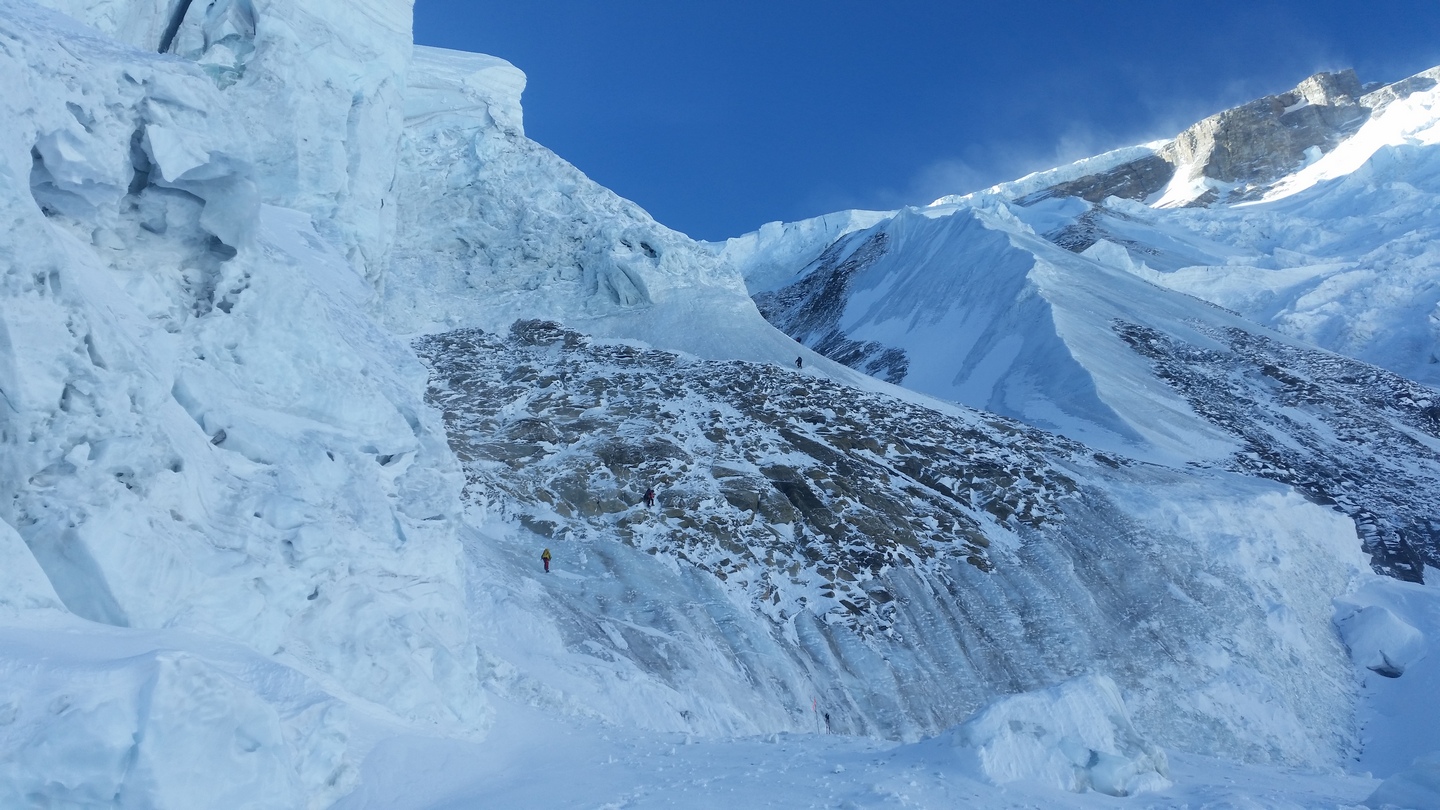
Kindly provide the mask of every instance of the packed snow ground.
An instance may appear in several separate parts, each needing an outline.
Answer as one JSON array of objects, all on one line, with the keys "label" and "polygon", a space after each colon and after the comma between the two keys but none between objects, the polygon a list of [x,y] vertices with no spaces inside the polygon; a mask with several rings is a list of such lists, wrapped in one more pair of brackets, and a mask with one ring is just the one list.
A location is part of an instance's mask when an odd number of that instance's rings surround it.
[{"label": "packed snow ground", "polygon": [[[1363,608],[1387,610],[1386,628],[1352,640],[1360,666],[1379,650],[1408,661],[1407,674],[1395,679],[1356,667],[1365,692],[1360,704],[1366,747],[1347,771],[1248,766],[1232,761],[1165,751],[1167,783],[1122,800],[1094,791],[1073,793],[1042,766],[1061,749],[1011,746],[985,767],[960,730],[912,745],[825,733],[820,708],[811,713],[812,731],[719,739],[682,733],[647,733],[620,726],[559,716],[552,710],[496,699],[498,722],[485,742],[461,744],[450,740],[412,736],[389,738],[378,745],[363,763],[358,790],[335,806],[340,810],[458,810],[477,807],[538,808],[943,808],[960,806],[994,808],[1264,808],[1268,810],[1343,810],[1440,807],[1440,763],[1428,764],[1424,752],[1440,750],[1440,734],[1427,707],[1440,683],[1440,588],[1377,578],[1336,605],[1340,622]],[[1049,704],[1031,727],[1063,725],[1063,714]],[[1105,728],[1092,720],[1089,734]]]},{"label": "packed snow ground", "polygon": [[507,807],[515,810],[577,808],[732,810],[736,808],[993,808],[997,810],[1128,808],[1258,808],[1281,810],[1359,808],[1378,782],[1366,777],[1251,767],[1189,755],[1168,755],[1171,786],[1121,799],[1095,792],[1073,793],[1041,780],[994,784],[967,761],[969,752],[941,740],[908,745],[812,732],[713,740],[678,734],[649,735],[601,726],[560,722],[533,709],[501,705],[498,724],[487,742],[464,747],[424,738],[395,738],[381,745],[367,761],[359,790],[335,806],[337,810],[466,810],[483,807]]}]

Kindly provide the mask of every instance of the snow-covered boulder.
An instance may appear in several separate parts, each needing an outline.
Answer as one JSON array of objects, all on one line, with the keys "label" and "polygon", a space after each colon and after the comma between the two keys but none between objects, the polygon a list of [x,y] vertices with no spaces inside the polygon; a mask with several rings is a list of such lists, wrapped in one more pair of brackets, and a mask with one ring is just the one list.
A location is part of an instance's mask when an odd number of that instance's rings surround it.
[{"label": "snow-covered boulder", "polygon": [[1424,654],[1424,636],[1419,630],[1398,617],[1388,608],[1378,605],[1360,607],[1342,604],[1337,611],[1336,624],[1353,660],[1361,666],[1387,677],[1400,677],[1408,666]]},{"label": "snow-covered boulder", "polygon": [[1169,787],[1168,762],[1163,751],[1142,737],[1133,727],[1116,683],[1104,675],[1088,675],[1039,691],[1010,696],[996,701],[946,735],[971,770],[997,784],[1021,781],[1044,784],[1074,792],[1093,790],[1118,797]]}]

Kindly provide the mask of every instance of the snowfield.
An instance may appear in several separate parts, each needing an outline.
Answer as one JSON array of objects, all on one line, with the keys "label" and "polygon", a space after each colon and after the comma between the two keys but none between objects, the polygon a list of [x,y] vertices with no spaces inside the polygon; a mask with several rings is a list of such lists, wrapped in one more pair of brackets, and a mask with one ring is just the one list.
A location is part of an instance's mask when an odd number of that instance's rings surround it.
[{"label": "snowfield", "polygon": [[500,58],[413,46],[406,0],[0,1],[0,564],[0,807],[150,808],[787,807],[1440,807],[1435,714],[1440,616],[1434,514],[1440,435],[1431,390],[1435,83],[1429,73],[1364,97],[1376,112],[1243,202],[1183,210],[1051,191],[1143,187],[1171,146],[1151,143],[906,212],[842,212],[709,246],[666,228],[524,135],[521,71]]}]

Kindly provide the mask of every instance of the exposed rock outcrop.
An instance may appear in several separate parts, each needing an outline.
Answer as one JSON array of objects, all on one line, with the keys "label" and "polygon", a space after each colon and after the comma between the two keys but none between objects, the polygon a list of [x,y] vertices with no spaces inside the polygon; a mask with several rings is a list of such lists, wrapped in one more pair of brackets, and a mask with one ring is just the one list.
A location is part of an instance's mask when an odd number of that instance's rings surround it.
[{"label": "exposed rock outcrop", "polygon": [[1353,69],[1313,74],[1288,92],[1266,96],[1208,117],[1187,128],[1153,154],[1099,173],[1056,185],[1018,200],[1024,205],[1055,197],[1077,197],[1096,204],[1111,196],[1140,200],[1156,197],[1177,179],[1193,183],[1193,195],[1181,195],[1176,201],[1191,205],[1207,205],[1219,201],[1236,202],[1258,197],[1276,181],[1336,147],[1374,115],[1394,101],[1433,87],[1440,78],[1440,68],[1427,71],[1391,84],[1376,87],[1363,85]]},{"label": "exposed rock outcrop", "polygon": [[793,285],[755,296],[756,305],[766,320],[819,353],[846,365],[895,384],[900,384],[908,373],[909,361],[904,351],[872,341],[860,341],[850,338],[840,327],[839,322],[848,301],[851,278],[886,252],[889,234],[882,231],[868,237],[852,251],[847,251],[850,240],[838,240],[815,261],[816,269]]}]

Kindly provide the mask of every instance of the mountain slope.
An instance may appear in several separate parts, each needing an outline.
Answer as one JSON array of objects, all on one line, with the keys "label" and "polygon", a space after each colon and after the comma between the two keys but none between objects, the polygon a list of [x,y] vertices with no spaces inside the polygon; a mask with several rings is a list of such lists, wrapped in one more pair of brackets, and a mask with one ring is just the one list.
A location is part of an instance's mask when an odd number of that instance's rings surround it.
[{"label": "mountain slope", "polygon": [[[1364,111],[1365,122],[1282,132],[1288,144],[1302,132],[1329,152],[1306,167],[1279,159],[1249,166],[1250,191],[1193,208],[1169,210],[1111,196],[1091,203],[1092,189],[1116,192],[1137,159],[1123,153],[966,197],[893,213],[871,227],[843,232],[794,228],[733,240],[720,251],[746,274],[761,311],[784,331],[831,357],[908,388],[1002,413],[1129,456],[1221,466],[1292,484],[1356,519],[1377,570],[1417,581],[1440,560],[1440,538],[1430,524],[1440,471],[1429,391],[1374,368],[1346,363],[1222,309],[1165,288],[1185,290],[1272,323],[1280,330],[1407,371],[1430,340],[1434,263],[1425,213],[1433,204],[1428,140],[1434,130],[1433,81],[1425,74],[1386,89],[1339,97],[1339,107]],[[1248,119],[1246,109],[1196,125],[1254,150],[1280,135]],[[1203,356],[1210,369],[1200,379],[1177,368]],[[788,279],[766,258],[771,255],[793,257]],[[1159,189],[1126,191],[1164,206]],[[1236,180],[1234,161],[1212,170]]]},{"label": "mountain slope", "polygon": [[[468,475],[467,497],[485,513],[491,542],[477,548],[486,614],[514,615],[530,645],[510,645],[499,686],[509,694],[544,695],[558,707],[653,728],[727,734],[806,729],[815,696],[842,732],[912,738],[950,726],[991,698],[1097,668],[1120,680],[1139,729],[1162,744],[1256,761],[1324,763],[1348,750],[1349,676],[1329,626],[1329,592],[1344,588],[1358,560],[1349,521],[1272,484],[1226,475],[1188,475],[1096,455],[1082,446],[992,416],[847,389],[821,376],[750,363],[701,361],[628,344],[594,341],[543,322],[521,322],[505,337],[469,330],[424,338],[417,346],[432,369],[431,399],[444,413],[453,446]],[[1252,725],[1240,693],[1266,701],[1274,710],[1264,728]],[[541,545],[556,552],[556,574],[538,573]],[[1288,675],[1296,665],[1313,674],[1298,691]],[[660,494],[653,511],[639,501],[652,484]],[[1283,617],[1269,613],[1268,604],[1289,605]]]},{"label": "mountain slope", "polygon": [[[1079,255],[1045,240],[1093,210],[1080,197],[986,198],[898,214],[845,213],[735,241],[726,253],[668,230],[523,135],[520,71],[494,57],[410,47],[407,0],[154,2],[80,0],[0,0],[0,213],[0,552],[7,583],[0,600],[0,806],[332,807],[374,773],[396,780],[364,796],[427,796],[478,771],[514,785],[526,747],[613,736],[647,750],[678,732],[712,739],[781,733],[823,758],[822,715],[841,733],[909,741],[973,722],[899,754],[975,785],[1025,779],[1032,790],[1164,788],[1164,754],[1155,746],[1269,765],[1340,768],[1358,752],[1357,671],[1334,628],[1335,597],[1370,582],[1352,521],[1317,500],[1374,513],[1365,539],[1395,559],[1429,505],[1434,424],[1423,389],[1320,352],[1150,282],[1110,244]],[[778,311],[884,374],[1028,420],[973,409],[875,379],[806,349],[763,319],[736,265],[741,249]],[[1335,444],[1378,435],[1388,452],[1363,476],[1322,476]],[[960,761],[1020,727],[1033,754],[974,769]],[[1050,176],[1065,183],[1144,157],[1144,146]],[[785,267],[816,261],[818,276],[787,293]],[[504,736],[543,713],[522,745]],[[647,486],[660,490],[653,512],[636,501]],[[1415,493],[1392,498],[1403,474]]]}]

